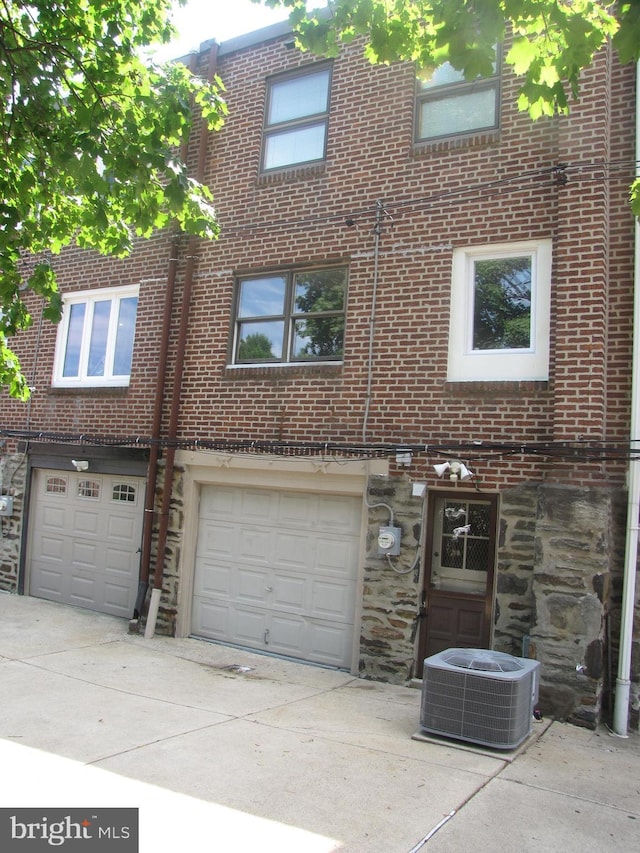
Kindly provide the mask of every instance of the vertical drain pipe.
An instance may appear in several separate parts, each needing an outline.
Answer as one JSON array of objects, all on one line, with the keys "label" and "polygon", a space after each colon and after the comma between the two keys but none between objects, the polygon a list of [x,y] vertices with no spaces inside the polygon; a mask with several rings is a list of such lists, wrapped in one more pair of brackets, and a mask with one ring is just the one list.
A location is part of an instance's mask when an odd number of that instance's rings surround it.
[{"label": "vertical drain pipe", "polygon": [[[175,462],[175,441],[177,437],[181,398],[182,380],[193,283],[198,247],[198,237],[191,236],[188,243],[187,260],[181,306],[180,321],[176,354],[176,366],[174,374],[168,432],[168,444],[165,459],[164,487],[157,547],[156,562],[149,611],[144,635],[147,640],[154,636],[162,590],[164,564]],[[196,181],[203,183],[206,166],[209,132],[206,122],[202,119],[200,139],[196,171]],[[207,79],[212,82],[216,71],[218,46],[216,42],[212,42],[209,53]]]},{"label": "vertical drain pipe", "polygon": [[[632,459],[629,464],[627,531],[624,572],[618,671],[617,675],[613,723],[614,734],[628,738],[628,725],[631,667],[638,551],[640,500],[640,460]],[[633,316],[633,350],[631,375],[632,393],[630,435],[630,444],[632,451],[640,451],[640,350],[640,221],[635,217],[634,311]],[[640,177],[640,166],[637,161],[640,156],[640,61],[636,66],[636,176]]]},{"label": "vertical drain pipe", "polygon": [[[173,307],[180,241],[177,230],[171,241],[168,273],[167,277],[161,333],[161,341],[154,397],[154,410],[151,436],[152,435],[144,510],[139,585],[133,616],[130,624],[132,628],[138,624],[143,612],[149,584],[152,542],[154,521],[155,497],[157,482],[163,407],[166,384],[166,375],[170,332],[173,313]],[[189,139],[183,142],[180,151],[182,162],[187,162]],[[195,74],[198,54],[192,53],[189,60],[189,70]]]}]

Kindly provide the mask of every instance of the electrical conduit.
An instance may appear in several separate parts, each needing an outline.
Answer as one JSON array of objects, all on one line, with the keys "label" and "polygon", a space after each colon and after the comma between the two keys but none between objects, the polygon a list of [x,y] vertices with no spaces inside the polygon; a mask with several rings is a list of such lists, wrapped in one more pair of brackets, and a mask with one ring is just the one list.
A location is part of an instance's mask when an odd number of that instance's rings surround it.
[{"label": "electrical conduit", "polygon": [[[630,682],[637,568],[640,501],[640,459],[632,458],[629,464],[627,531],[624,572],[618,670],[616,685],[613,724],[613,732],[620,737],[627,737],[630,691]],[[635,222],[635,254],[633,336],[630,441],[632,452],[640,449],[640,224],[637,216]],[[640,177],[640,61],[636,66],[636,175]]]}]

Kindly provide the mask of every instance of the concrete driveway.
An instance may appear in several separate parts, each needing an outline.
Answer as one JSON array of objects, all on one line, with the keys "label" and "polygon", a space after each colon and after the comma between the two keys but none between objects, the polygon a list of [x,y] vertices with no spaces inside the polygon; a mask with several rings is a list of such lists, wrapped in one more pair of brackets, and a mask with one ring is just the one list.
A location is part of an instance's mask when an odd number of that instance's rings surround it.
[{"label": "concrete driveway", "polygon": [[201,641],[129,635],[124,620],[39,600],[0,593],[0,761],[4,771],[0,807],[138,807],[141,851],[207,851],[241,853],[245,851],[379,853],[487,851],[561,851],[565,853],[636,849],[640,831],[640,745],[637,733],[626,740],[557,723],[534,723],[533,735],[519,750],[506,754],[451,742],[434,742],[419,738],[420,694],[417,690],[358,679],[346,673],[272,658]]}]

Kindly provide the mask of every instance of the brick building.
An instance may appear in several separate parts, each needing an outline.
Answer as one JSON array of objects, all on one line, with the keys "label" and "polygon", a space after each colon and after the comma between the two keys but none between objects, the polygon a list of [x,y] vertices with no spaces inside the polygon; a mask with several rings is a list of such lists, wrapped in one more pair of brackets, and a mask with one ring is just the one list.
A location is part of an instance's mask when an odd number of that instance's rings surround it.
[{"label": "brick building", "polygon": [[[201,74],[216,72],[226,84],[229,118],[216,135],[195,128],[189,152],[190,166],[214,191],[223,234],[215,243],[163,233],[138,244],[132,257],[115,261],[72,249],[53,259],[66,303],[60,328],[38,323],[14,345],[34,391],[28,405],[2,399],[2,494],[11,498],[0,545],[0,588],[92,608],[140,622],[147,630],[200,637],[359,672],[362,676],[403,683],[420,676],[423,657],[450,646],[488,647],[540,660],[542,710],[591,727],[610,712],[617,657],[624,564],[627,459],[630,430],[634,281],[634,224],[627,197],[635,159],[634,72],[604,51],[583,79],[581,100],[567,117],[532,122],[515,108],[517,81],[498,64],[495,77],[468,85],[446,66],[418,83],[411,65],[370,66],[354,43],[332,62],[297,52],[285,24],[219,45],[207,41],[194,59]],[[631,716],[637,726],[637,630]]]}]

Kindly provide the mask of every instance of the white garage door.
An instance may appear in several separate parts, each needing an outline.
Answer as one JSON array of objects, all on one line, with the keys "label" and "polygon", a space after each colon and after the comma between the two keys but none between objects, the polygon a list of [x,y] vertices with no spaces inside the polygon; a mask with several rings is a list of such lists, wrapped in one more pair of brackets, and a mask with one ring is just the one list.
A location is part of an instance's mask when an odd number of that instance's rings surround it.
[{"label": "white garage door", "polygon": [[362,499],[352,497],[221,486],[203,486],[201,494],[194,586],[192,633],[199,636],[342,668],[351,666]]},{"label": "white garage door", "polygon": [[132,615],[137,595],[145,486],[144,478],[36,469],[34,475],[29,526],[29,595],[128,618]]}]

